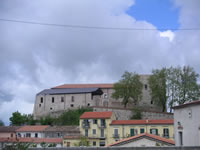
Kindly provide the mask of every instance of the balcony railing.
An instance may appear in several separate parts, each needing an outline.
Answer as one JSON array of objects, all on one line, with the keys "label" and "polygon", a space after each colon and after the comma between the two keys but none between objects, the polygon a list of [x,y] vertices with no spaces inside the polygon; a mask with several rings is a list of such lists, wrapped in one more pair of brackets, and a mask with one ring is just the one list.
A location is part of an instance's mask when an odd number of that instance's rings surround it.
[{"label": "balcony railing", "polygon": [[119,134],[113,134],[113,138],[119,138]]},{"label": "balcony railing", "polygon": [[162,137],[167,138],[169,138],[169,135],[163,134]]},{"label": "balcony railing", "polygon": [[82,123],[82,127],[85,128],[90,128],[90,124],[89,123],[85,124],[87,123]]},{"label": "balcony railing", "polygon": [[97,126],[100,128],[106,128],[106,124],[101,124]]}]

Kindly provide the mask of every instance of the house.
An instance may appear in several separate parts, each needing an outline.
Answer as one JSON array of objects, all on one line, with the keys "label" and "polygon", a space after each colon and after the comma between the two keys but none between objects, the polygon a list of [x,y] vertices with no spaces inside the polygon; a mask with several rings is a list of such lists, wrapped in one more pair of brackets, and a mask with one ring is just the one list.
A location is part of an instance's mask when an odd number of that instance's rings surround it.
[{"label": "house", "polygon": [[50,126],[44,130],[45,138],[64,138],[66,136],[71,136],[80,135],[80,131],[79,126]]},{"label": "house", "polygon": [[[70,109],[74,109],[82,107],[100,106],[109,107],[121,107],[122,109],[121,101],[123,100],[117,100],[112,98],[112,94],[114,91],[114,84],[65,84],[59,86],[53,87],[49,89],[46,89],[40,92],[36,95],[36,98],[34,108],[34,118],[37,119],[49,115],[53,116],[57,116],[61,114],[65,111]],[[140,79],[144,86],[143,85],[142,93],[142,97],[138,104],[128,104],[129,107],[137,107],[139,106],[144,109],[148,110],[150,109],[156,111],[161,111],[161,108],[159,106],[155,105],[151,99],[151,96],[149,87],[148,83],[148,79],[150,75],[140,75]]]},{"label": "house", "polygon": [[145,133],[141,133],[143,134],[140,134],[121,140],[107,146],[128,147],[145,147],[162,146],[174,146],[175,144],[173,140],[167,139],[156,135]]},{"label": "house", "polygon": [[24,126],[23,126],[16,130],[17,137],[20,138],[43,138],[45,137],[44,132],[47,127],[48,129],[48,126],[44,125],[36,125],[28,126],[30,125],[26,125]]},{"label": "house", "polygon": [[66,136],[63,140],[63,146],[73,146],[75,145],[70,143],[80,142],[81,137],[85,137],[89,143],[87,143],[91,146],[106,146],[118,141],[120,141],[129,137],[132,137],[137,135],[146,133],[158,136],[167,139],[173,140],[174,135],[173,120],[116,120],[115,114],[112,112],[85,112],[84,114],[80,116],[80,134],[78,137],[72,136],[74,137]]},{"label": "house", "polygon": [[0,126],[0,138],[16,138],[16,130],[20,128],[21,127],[13,126]]},{"label": "house", "polygon": [[174,111],[174,116],[175,142],[176,146],[200,146],[200,115],[199,117],[200,111],[200,100],[196,101],[195,101],[188,103],[173,107]]}]

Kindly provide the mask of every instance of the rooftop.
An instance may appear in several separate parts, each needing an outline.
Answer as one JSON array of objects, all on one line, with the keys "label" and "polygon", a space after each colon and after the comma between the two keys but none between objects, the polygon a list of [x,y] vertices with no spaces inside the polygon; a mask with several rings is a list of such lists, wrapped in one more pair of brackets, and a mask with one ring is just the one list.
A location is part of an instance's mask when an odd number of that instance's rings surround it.
[{"label": "rooftop", "polygon": [[80,119],[106,119],[111,118],[112,114],[112,112],[86,112],[80,116]]},{"label": "rooftop", "polygon": [[21,127],[18,126],[0,126],[0,132],[17,132],[15,131]]},{"label": "rooftop", "polygon": [[163,124],[173,124],[174,122],[174,121],[170,119],[168,120],[113,120],[111,123],[111,125],[145,125],[143,124],[147,125],[154,124],[152,125]]},{"label": "rooftop", "polygon": [[16,130],[16,132],[42,132],[47,128],[50,126],[44,125],[33,125],[31,126],[23,126]]},{"label": "rooftop", "polygon": [[194,101],[187,103],[176,106],[172,107],[173,109],[177,109],[182,108],[193,105],[197,105],[200,104],[200,100],[195,100],[197,101]]},{"label": "rooftop", "polygon": [[37,95],[42,94],[67,94],[82,93],[91,93],[93,92],[99,94],[97,93],[102,94],[102,91],[98,88],[57,88],[55,89],[46,89],[38,93]]},{"label": "rooftop", "polygon": [[175,145],[175,142],[172,140],[165,138],[155,135],[146,133],[142,133],[144,134],[141,134],[134,136],[121,140],[109,145],[110,146],[116,146],[131,142],[138,139],[142,138],[146,138],[160,141],[171,145]]},{"label": "rooftop", "polygon": [[80,132],[79,127],[80,126],[48,126],[50,127],[46,128],[44,132],[62,132],[75,133],[79,133]]},{"label": "rooftop", "polygon": [[113,84],[62,84],[64,85],[60,85],[52,88],[52,89],[65,88],[113,88]]}]

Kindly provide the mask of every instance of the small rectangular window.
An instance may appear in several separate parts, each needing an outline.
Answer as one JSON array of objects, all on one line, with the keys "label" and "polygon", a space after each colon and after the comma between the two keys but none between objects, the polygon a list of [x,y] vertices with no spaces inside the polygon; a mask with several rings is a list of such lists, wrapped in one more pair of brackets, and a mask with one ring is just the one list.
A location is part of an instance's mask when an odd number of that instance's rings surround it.
[{"label": "small rectangular window", "polygon": [[97,119],[93,119],[93,124],[97,124]]},{"label": "small rectangular window", "polygon": [[93,141],[93,146],[96,146],[96,141]]},{"label": "small rectangular window", "polygon": [[69,106],[74,107],[74,105],[72,104]]},{"label": "small rectangular window", "polygon": [[74,102],[74,96],[72,96],[71,99],[72,102]]},{"label": "small rectangular window", "polygon": [[39,107],[41,107],[41,104],[39,104]]},{"label": "small rectangular window", "polygon": [[147,84],[145,84],[145,90],[149,89],[148,88]]},{"label": "small rectangular window", "polygon": [[61,97],[61,102],[64,102],[64,97]]},{"label": "small rectangular window", "polygon": [[38,137],[38,133],[35,133],[35,138],[37,138]]},{"label": "small rectangular window", "polygon": [[43,97],[41,97],[40,101],[41,99],[41,103],[43,103]]},{"label": "small rectangular window", "polygon": [[85,129],[85,136],[88,137],[88,129]]},{"label": "small rectangular window", "polygon": [[93,129],[93,135],[96,135],[96,129]]},{"label": "small rectangular window", "polygon": [[140,130],[140,134],[144,133],[144,128],[141,128]]},{"label": "small rectangular window", "polygon": [[52,103],[54,103],[54,97],[52,97]]}]

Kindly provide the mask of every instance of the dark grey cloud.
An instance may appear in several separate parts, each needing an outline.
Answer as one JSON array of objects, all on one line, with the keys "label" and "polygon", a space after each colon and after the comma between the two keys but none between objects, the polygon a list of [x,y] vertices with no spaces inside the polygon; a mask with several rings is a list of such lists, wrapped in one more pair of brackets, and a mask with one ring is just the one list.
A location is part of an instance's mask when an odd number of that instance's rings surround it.
[{"label": "dark grey cloud", "polygon": [[[152,68],[160,68],[164,66],[179,65],[189,64],[199,69],[198,56],[200,55],[198,49],[200,47],[198,42],[200,38],[198,32],[186,32],[178,31],[174,32],[175,36],[173,42],[165,37],[161,37],[159,31],[127,31],[67,28],[6,22],[0,22],[0,31],[1,35],[0,42],[0,62],[1,66],[0,73],[0,87],[3,95],[12,95],[8,98],[1,98],[0,113],[5,115],[0,117],[6,120],[13,111],[19,110],[26,113],[32,113],[35,95],[42,89],[65,83],[92,83],[96,82],[101,83],[117,81],[125,70],[141,73],[150,73]],[[134,4],[133,0],[71,0],[36,0],[32,1],[22,0],[0,0],[0,18],[33,21],[51,23],[91,26],[113,27],[152,28],[156,28],[150,23],[143,21],[138,21],[125,13],[127,9]],[[197,2],[194,0],[189,2],[185,1],[176,0],[175,6],[181,7],[180,20],[182,27],[189,26],[188,23],[193,21],[189,19],[188,10],[194,16],[200,13],[196,5],[191,4]],[[199,26],[199,20],[190,24]]]}]

